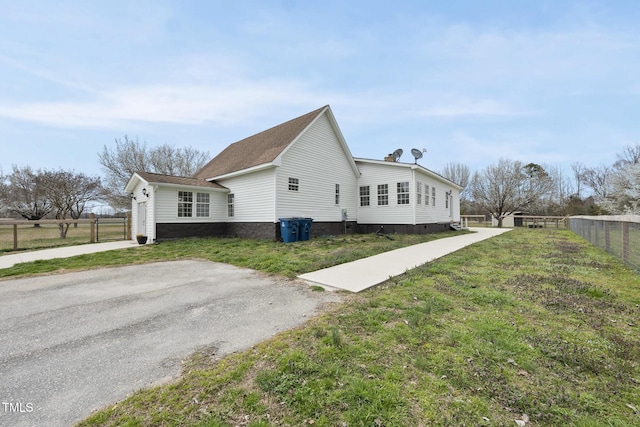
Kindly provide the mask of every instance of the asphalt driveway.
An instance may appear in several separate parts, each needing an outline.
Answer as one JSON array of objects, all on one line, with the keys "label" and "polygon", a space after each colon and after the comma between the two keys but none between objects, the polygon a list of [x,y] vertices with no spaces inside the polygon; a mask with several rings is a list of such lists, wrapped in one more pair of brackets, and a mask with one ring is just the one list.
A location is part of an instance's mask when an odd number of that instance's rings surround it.
[{"label": "asphalt driveway", "polygon": [[249,270],[218,263],[198,261],[176,261],[96,270],[5,281],[0,281],[0,426],[68,426],[90,415],[92,411],[121,400],[134,391],[175,378],[180,374],[183,361],[196,350],[205,349],[216,357],[247,348],[282,331],[299,325],[315,313],[323,302],[336,301],[340,296],[330,292],[312,292],[307,286],[292,282],[282,282]]}]

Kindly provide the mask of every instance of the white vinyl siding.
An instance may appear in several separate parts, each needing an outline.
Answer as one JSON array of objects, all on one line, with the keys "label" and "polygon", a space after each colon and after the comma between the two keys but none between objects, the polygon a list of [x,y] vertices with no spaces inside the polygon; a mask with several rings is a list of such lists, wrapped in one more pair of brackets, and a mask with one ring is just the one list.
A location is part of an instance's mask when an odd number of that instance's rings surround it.
[{"label": "white vinyl siding", "polygon": [[[272,168],[218,181],[218,183],[230,189],[234,196],[234,213],[233,217],[228,217],[227,206],[228,202],[226,193],[224,200],[224,220],[231,222],[275,222],[275,194],[276,192],[274,180],[275,168]],[[288,192],[288,175],[284,181],[283,192]]]},{"label": "white vinyl siding", "polygon": [[[358,222],[365,224],[412,224],[414,220],[413,209],[412,205],[398,205],[397,183],[402,182],[409,182],[409,189],[414,188],[411,169],[397,165],[357,162],[358,167],[361,172],[359,180],[359,186],[370,186],[373,199],[371,205],[365,209],[361,207],[358,211]],[[387,191],[388,205],[378,205],[378,186],[386,186]]]},{"label": "white vinyl siding", "polygon": [[[155,197],[154,206],[156,210],[156,221],[159,223],[176,223],[199,222],[225,222],[227,210],[226,204],[227,200],[227,192],[215,191],[210,192],[204,189],[200,191],[196,190],[188,189],[181,190],[174,187],[160,187],[155,190]],[[178,191],[192,192],[195,198],[196,212],[190,217],[179,217],[177,204],[178,202]],[[206,217],[197,217],[197,197],[196,193],[209,194],[209,215]],[[203,204],[201,210],[205,209]]]},{"label": "white vinyl siding", "polygon": [[[304,217],[313,218],[315,222],[329,221],[333,222],[342,220],[342,210],[346,208],[348,220],[355,220],[357,207],[359,201],[356,174],[350,161],[350,154],[344,150],[327,115],[323,114],[281,155],[281,166],[276,168],[277,208],[275,219],[290,217]],[[299,191],[288,191],[289,177],[300,177]],[[336,184],[339,184],[339,204],[336,203]]]}]

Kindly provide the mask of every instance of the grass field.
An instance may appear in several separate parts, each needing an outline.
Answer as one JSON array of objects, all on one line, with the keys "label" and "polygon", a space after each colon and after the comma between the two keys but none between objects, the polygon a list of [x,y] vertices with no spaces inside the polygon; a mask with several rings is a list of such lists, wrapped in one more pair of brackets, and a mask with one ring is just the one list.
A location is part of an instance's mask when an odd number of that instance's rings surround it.
[{"label": "grass field", "polygon": [[[302,426],[514,426],[517,420],[533,426],[640,426],[640,276],[614,258],[567,230],[518,229],[465,248],[357,295],[346,295],[344,301],[297,329],[284,332],[251,349],[216,361],[207,354],[196,354],[185,363],[183,377],[172,384],[141,391],[81,422],[81,426],[264,426],[279,425]],[[189,240],[125,250],[111,264],[130,262],[133,250],[144,261],[162,259],[205,258],[290,276],[372,253],[393,242],[367,235],[332,239],[320,239],[288,245],[236,239]],[[97,254],[69,262],[65,268],[85,268],[106,263],[115,257]],[[61,267],[41,262],[28,272],[49,271]]]},{"label": "grass field", "polygon": [[[82,244],[90,242],[90,225],[86,223],[81,223],[75,228],[72,224],[68,230],[66,238],[62,239],[59,236],[58,224],[42,224],[39,228],[32,225],[18,225],[18,250],[29,250]],[[124,224],[105,223],[99,224],[98,231],[98,237],[100,241],[123,240],[124,236]],[[13,252],[14,244],[13,226],[0,222],[0,253]]]}]

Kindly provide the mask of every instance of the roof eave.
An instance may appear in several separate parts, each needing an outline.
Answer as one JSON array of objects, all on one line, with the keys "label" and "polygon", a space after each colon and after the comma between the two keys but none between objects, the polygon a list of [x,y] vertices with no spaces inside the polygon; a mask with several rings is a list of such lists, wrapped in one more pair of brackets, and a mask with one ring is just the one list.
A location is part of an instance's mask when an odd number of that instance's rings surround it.
[{"label": "roof eave", "polygon": [[147,184],[159,187],[179,188],[184,189],[205,191],[224,192],[229,192],[230,190],[223,186],[220,186],[225,188],[218,188],[206,186],[189,185],[170,183],[150,182]]},{"label": "roof eave", "polygon": [[280,165],[278,158],[272,162],[262,164],[248,168],[233,172],[209,178],[206,178],[206,181],[214,181],[231,178],[260,171],[269,169],[274,168]]}]

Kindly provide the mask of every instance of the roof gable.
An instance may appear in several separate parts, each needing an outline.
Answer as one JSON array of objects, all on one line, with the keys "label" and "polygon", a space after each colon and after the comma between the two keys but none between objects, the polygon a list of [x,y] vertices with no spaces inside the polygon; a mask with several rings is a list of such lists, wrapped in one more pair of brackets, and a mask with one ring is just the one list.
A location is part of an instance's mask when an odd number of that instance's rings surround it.
[{"label": "roof gable", "polygon": [[316,118],[329,107],[325,106],[316,110],[239,141],[228,146],[194,175],[195,178],[204,180],[209,179],[273,162]]}]

